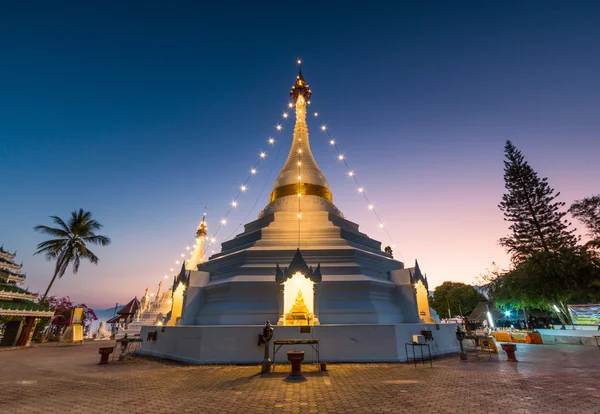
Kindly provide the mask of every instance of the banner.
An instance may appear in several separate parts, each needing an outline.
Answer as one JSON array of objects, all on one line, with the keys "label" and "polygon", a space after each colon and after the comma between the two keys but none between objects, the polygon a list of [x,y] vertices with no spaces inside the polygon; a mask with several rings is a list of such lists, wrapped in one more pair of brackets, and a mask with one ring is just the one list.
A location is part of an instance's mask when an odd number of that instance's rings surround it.
[{"label": "banner", "polygon": [[567,305],[574,325],[600,325],[600,304],[595,304],[591,305]]}]

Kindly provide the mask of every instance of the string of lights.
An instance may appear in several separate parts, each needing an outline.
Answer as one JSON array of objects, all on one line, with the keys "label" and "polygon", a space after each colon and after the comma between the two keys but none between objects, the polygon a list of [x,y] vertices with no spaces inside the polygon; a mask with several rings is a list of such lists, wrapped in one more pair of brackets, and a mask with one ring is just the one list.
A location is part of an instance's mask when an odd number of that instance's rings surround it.
[{"label": "string of lights", "polygon": [[[225,241],[229,240],[233,236],[234,236],[239,228],[243,225],[258,203],[264,192],[266,188],[269,183],[271,177],[274,170],[277,165],[277,162],[279,158],[282,146],[279,142],[277,152],[275,158],[268,175],[266,178],[262,188],[259,194],[256,198],[253,204],[245,216],[240,222],[236,228],[225,238]],[[284,113],[284,117],[287,117],[287,114]]]},{"label": "string of lights", "polygon": [[[320,124],[320,130],[324,133],[329,145],[336,151],[337,159],[343,163],[347,171],[347,175],[352,179],[356,187],[358,193],[362,196],[366,203],[368,210],[372,212],[378,223],[379,228],[384,230],[391,244],[390,248],[395,249],[396,245],[391,235],[385,226],[373,203],[370,200],[364,187],[360,184],[355,171],[350,166],[346,157],[340,149],[336,140],[332,136],[328,127],[321,119],[318,112],[314,112],[314,116]],[[398,252],[399,257],[404,261],[402,254]]]},{"label": "string of lights", "polygon": [[[248,185],[253,176],[258,174],[258,168],[260,164],[268,155],[269,147],[274,146],[276,142],[275,138],[272,136],[267,139],[267,142],[259,154],[256,160],[250,169],[249,172],[229,206],[225,215],[223,215],[215,231],[211,236],[206,238],[207,243],[204,244],[204,250],[203,254],[206,255],[208,247],[217,243],[217,236],[222,228],[227,224],[227,220],[233,210],[239,206],[239,198],[248,191]],[[177,270],[175,266],[181,265],[185,260],[186,255],[190,254],[191,247],[188,244],[185,249],[173,263],[169,269],[168,273],[165,272],[164,279],[168,280]],[[265,184],[260,194],[242,222],[244,222],[256,205],[266,186]],[[280,132],[284,129],[282,123],[277,123],[274,128],[276,132]],[[284,121],[289,117],[288,113],[284,111],[282,117]],[[281,147],[279,144],[276,158],[278,158]],[[274,163],[268,176],[270,177],[272,173],[275,164]],[[232,233],[233,234],[240,227],[241,223]],[[232,236],[230,234],[226,240]],[[207,215],[205,211],[204,217]],[[266,179],[267,183],[269,178]],[[195,241],[191,244],[194,245]]]}]

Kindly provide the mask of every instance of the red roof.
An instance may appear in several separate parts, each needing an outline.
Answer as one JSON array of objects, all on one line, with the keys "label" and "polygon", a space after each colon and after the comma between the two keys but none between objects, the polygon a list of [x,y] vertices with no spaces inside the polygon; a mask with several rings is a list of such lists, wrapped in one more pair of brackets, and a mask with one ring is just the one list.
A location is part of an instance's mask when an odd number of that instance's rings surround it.
[{"label": "red roof", "polygon": [[134,315],[137,311],[138,310],[140,303],[136,296],[134,299],[133,299],[119,310],[117,314],[125,316]]},{"label": "red roof", "polygon": [[116,316],[106,321],[107,324],[118,323],[121,318],[126,319],[126,317],[124,317],[121,315],[116,315]]}]

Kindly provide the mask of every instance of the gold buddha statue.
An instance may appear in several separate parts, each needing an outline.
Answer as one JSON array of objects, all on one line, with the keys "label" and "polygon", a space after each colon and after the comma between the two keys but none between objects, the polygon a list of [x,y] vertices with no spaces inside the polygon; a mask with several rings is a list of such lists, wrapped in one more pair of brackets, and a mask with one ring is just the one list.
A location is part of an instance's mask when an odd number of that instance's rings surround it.
[{"label": "gold buddha statue", "polygon": [[304,301],[301,291],[299,289],[298,294],[292,307],[289,313],[286,313],[285,317],[286,325],[309,325],[312,318],[312,314],[309,311]]}]

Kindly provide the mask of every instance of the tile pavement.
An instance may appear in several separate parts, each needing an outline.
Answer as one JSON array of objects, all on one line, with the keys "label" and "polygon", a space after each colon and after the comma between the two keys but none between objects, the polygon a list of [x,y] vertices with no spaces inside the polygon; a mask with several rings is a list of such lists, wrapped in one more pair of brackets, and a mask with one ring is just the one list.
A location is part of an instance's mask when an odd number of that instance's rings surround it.
[{"label": "tile pavement", "polygon": [[0,413],[184,413],[404,413],[600,413],[600,352],[597,348],[568,345],[518,345],[519,363],[508,363],[504,355],[490,359],[471,357],[471,363],[461,363],[456,356],[434,360],[434,367],[399,364],[331,364],[327,372],[317,372],[312,364],[304,366],[307,382],[291,383],[284,381],[289,366],[278,365],[276,373],[260,376],[258,366],[192,366],[141,358],[134,358],[99,367],[98,342],[82,346],[60,347],[50,344],[24,349],[0,352]]}]

